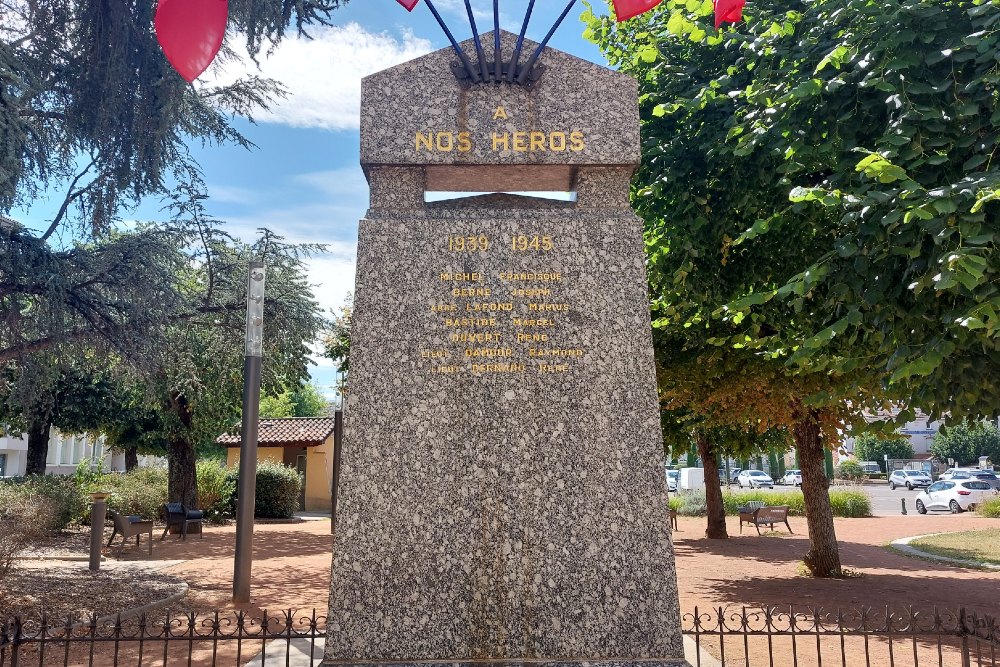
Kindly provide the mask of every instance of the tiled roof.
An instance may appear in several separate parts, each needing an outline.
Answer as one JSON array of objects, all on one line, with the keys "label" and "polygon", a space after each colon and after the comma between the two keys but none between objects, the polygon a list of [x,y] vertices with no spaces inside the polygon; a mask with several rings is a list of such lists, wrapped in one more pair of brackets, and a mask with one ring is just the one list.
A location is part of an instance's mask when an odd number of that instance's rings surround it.
[{"label": "tiled roof", "polygon": [[[272,418],[274,419],[260,419],[258,445],[264,447],[292,447],[315,446],[322,444],[334,432],[334,418]],[[236,432],[220,435],[216,442],[227,447],[239,447],[241,443],[241,436],[237,428]]]}]

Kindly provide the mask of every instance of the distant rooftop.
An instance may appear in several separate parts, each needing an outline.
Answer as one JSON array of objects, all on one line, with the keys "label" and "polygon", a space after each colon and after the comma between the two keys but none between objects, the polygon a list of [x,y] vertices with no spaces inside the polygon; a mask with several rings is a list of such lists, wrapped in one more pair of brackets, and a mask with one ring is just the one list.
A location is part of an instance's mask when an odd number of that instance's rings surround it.
[{"label": "distant rooftop", "polygon": [[[258,443],[260,447],[305,447],[322,445],[333,433],[334,429],[334,418],[282,418],[260,419]],[[216,442],[227,447],[233,448],[241,446],[241,437],[240,433],[228,434],[220,435]]]},{"label": "distant rooftop", "polygon": [[20,228],[22,225],[15,220],[6,216],[0,215],[0,228],[8,229],[12,230]]}]

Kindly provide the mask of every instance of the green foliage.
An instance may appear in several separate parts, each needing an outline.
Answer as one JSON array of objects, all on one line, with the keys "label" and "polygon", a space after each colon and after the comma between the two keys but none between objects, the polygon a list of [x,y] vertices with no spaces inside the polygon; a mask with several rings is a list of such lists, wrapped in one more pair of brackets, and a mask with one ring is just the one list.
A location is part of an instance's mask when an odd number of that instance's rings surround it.
[{"label": "green foliage", "polygon": [[260,417],[265,418],[318,417],[326,414],[327,402],[314,383],[303,383],[293,390],[286,390],[278,394],[261,397],[260,406]]},{"label": "green foliage", "polygon": [[851,460],[844,460],[837,466],[835,478],[853,482],[860,482],[866,478],[866,474],[862,467],[857,461]]},{"label": "green foliage", "polygon": [[748,490],[746,491],[728,491],[723,494],[724,507],[727,515],[737,515],[740,507],[751,501],[761,501],[769,505],[788,505],[790,516],[802,516],[806,513],[802,491],[781,491],[767,492],[760,490]]},{"label": "green foliage", "polygon": [[689,516],[707,516],[706,496],[704,491],[690,490],[682,490],[675,496],[678,501],[677,506],[678,515]]},{"label": "green foliage", "polygon": [[955,426],[943,428],[933,439],[930,451],[938,460],[946,462],[953,458],[958,466],[977,465],[979,456],[989,456],[994,463],[1000,461],[1000,432],[995,424],[987,422],[971,424],[964,422]]},{"label": "green foliage", "polygon": [[105,477],[105,490],[110,490],[112,494],[108,502],[109,507],[122,514],[139,516],[145,519],[159,519],[162,505],[167,501],[167,472],[165,468],[155,467],[141,467],[124,474],[110,474]]},{"label": "green foliage", "polygon": [[[269,518],[286,519],[293,518],[294,514],[299,508],[299,502],[303,481],[300,475],[294,468],[271,461],[258,461],[256,474],[255,516],[259,518]],[[228,477],[235,487],[238,483],[238,468],[229,469]],[[236,494],[232,498],[232,512],[235,513]]]},{"label": "green foliage", "polygon": [[887,473],[885,456],[891,459],[911,459],[915,456],[913,448],[908,440],[900,438],[892,439],[884,439],[873,433],[863,433],[856,438],[854,444],[854,457],[859,461],[872,461],[878,464],[883,473]]},{"label": "green foliage", "polygon": [[904,5],[853,0],[818,0],[803,8],[774,4],[756,5],[747,21],[718,32],[707,27],[705,4],[666,0],[650,22],[617,25],[587,13],[588,32],[612,62],[640,80],[644,164],[636,177],[635,206],[647,221],[654,300],[654,324],[686,323],[693,328],[712,326],[708,340],[720,346],[756,350],[796,371],[807,370],[844,378],[858,372],[878,376],[875,383],[862,377],[855,389],[841,393],[852,400],[870,397],[883,383],[891,396],[948,420],[991,416],[1000,402],[1000,388],[994,380],[1000,348],[1000,164],[992,159],[1000,141],[995,55],[1000,47],[1000,6],[995,2],[952,0]]},{"label": "green foliage", "polygon": [[334,313],[333,319],[323,337],[324,354],[335,362],[339,370],[345,373],[349,371],[350,337],[350,333],[353,305],[352,295],[348,295],[345,304],[340,308],[339,313]]},{"label": "green foliage", "polygon": [[[229,470],[221,461],[213,459],[204,459],[197,462],[197,474],[198,494],[200,507],[205,513],[206,518],[213,522],[220,523],[231,517],[232,497],[236,490],[236,480],[229,475]],[[167,491],[164,487],[164,498]]]},{"label": "green foliage", "polygon": [[32,475],[27,477],[11,478],[0,480],[0,508],[23,506],[32,508],[32,514],[24,518],[39,521],[41,528],[47,532],[56,532],[81,521],[89,506],[89,499],[79,488],[72,477],[51,475],[45,476]]},{"label": "green foliage", "polygon": [[668,500],[668,504],[669,508],[675,510],[679,510],[682,504],[682,498],[675,494],[670,496]]},{"label": "green foliage", "polygon": [[[748,490],[746,491],[723,491],[723,502],[725,513],[730,516],[737,515],[740,507],[751,501],[762,501],[769,505],[788,505],[790,516],[805,516],[804,498],[801,491],[776,491]],[[866,493],[857,490],[831,489],[829,493],[834,516],[844,518],[858,518],[871,516],[871,502]],[[678,514],[692,516],[704,516],[706,512],[704,491],[682,491],[670,499],[677,504]]]},{"label": "green foliage", "polygon": [[1000,518],[1000,497],[983,502],[977,506],[976,511],[981,515],[988,518]]}]

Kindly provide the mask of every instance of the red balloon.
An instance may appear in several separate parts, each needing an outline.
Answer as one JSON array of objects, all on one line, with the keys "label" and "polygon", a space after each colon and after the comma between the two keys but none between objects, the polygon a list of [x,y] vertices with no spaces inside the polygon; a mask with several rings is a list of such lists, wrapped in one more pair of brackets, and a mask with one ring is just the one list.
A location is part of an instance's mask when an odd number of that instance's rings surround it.
[{"label": "red balloon", "polygon": [[714,6],[715,20],[715,26],[717,30],[724,22],[735,23],[742,20],[742,11],[745,4],[745,0],[715,0]]},{"label": "red balloon", "polygon": [[169,62],[184,79],[191,82],[207,69],[221,48],[228,20],[228,0],[159,0],[154,22],[157,38]]}]

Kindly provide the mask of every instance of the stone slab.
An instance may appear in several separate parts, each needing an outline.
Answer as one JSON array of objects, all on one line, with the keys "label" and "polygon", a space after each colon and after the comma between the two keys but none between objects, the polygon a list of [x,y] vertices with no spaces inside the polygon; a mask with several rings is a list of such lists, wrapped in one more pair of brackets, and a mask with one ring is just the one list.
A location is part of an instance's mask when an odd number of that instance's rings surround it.
[{"label": "stone slab", "polygon": [[[589,199],[554,208],[494,208],[488,203],[518,201],[509,195],[465,205],[426,205],[422,211],[389,210],[370,215],[360,226],[351,369],[333,571],[327,657],[352,662],[494,658],[672,658],[683,655],[662,458],[640,221],[626,207],[588,209]],[[514,238],[551,239],[553,249],[521,251],[511,248]],[[450,252],[448,240],[488,240],[487,251]],[[519,341],[518,336],[545,336],[547,340]]]},{"label": "stone slab", "polygon": [[[628,76],[549,48],[539,60],[547,68],[541,80],[531,88],[507,84],[473,84],[459,81],[450,73],[449,64],[456,59],[451,49],[443,49],[362,79],[361,158],[362,166],[419,164],[424,165],[637,165],[639,161],[639,128],[636,81]],[[508,59],[513,50],[516,36],[502,30],[502,50]],[[523,62],[537,45],[525,39]],[[475,53],[470,41],[463,43],[466,53]],[[492,33],[485,34],[484,43],[492,44]],[[442,183],[440,190],[461,190]]]}]

